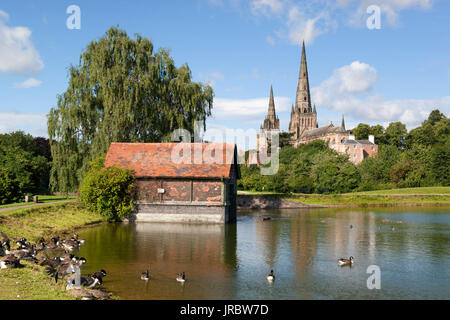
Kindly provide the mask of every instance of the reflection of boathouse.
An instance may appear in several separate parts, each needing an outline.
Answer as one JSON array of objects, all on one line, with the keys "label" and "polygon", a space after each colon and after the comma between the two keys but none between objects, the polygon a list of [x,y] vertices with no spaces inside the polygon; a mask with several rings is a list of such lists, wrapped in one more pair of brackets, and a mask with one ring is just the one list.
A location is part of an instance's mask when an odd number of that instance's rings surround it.
[{"label": "reflection of boathouse", "polygon": [[126,168],[133,169],[136,177],[136,188],[135,199],[137,207],[135,217],[137,221],[169,222],[199,222],[226,223],[236,221],[236,209],[237,181],[240,177],[239,167],[237,163],[237,150],[235,144],[215,143],[112,143],[105,159],[105,166],[111,166],[115,165]]}]

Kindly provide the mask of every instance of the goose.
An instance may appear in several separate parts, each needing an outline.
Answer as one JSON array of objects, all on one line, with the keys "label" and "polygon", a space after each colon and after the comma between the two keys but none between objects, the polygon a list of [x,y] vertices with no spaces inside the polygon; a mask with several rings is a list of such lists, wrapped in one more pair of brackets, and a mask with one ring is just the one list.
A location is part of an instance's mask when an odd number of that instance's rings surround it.
[{"label": "goose", "polygon": [[74,234],[73,238],[72,239],[78,242],[80,246],[81,245],[85,243],[85,240],[83,239],[79,239],[79,238],[78,234]]},{"label": "goose", "polygon": [[270,217],[265,217],[264,216],[263,221],[269,221],[273,219]]},{"label": "goose", "polygon": [[100,286],[103,282],[103,278],[107,275],[106,271],[102,269],[103,270],[99,271],[93,273],[93,277],[97,278],[99,281]]},{"label": "goose", "polygon": [[148,281],[150,278],[149,270],[144,271],[146,272],[142,272],[141,276],[141,280],[143,280]]},{"label": "goose", "polygon": [[48,247],[45,243],[45,241],[42,237],[37,244],[35,246],[35,250],[38,251],[38,252],[43,250],[47,248]]},{"label": "goose", "polygon": [[186,281],[185,276],[185,272],[180,273],[182,274],[178,274],[176,280],[179,282],[184,282]]},{"label": "goose", "polygon": [[88,275],[80,278],[80,284],[85,287],[91,289],[100,284],[100,280],[96,277],[94,276]]},{"label": "goose", "polygon": [[30,244],[29,243],[26,238],[13,238],[13,241],[15,241],[17,246],[17,249],[24,249],[28,248]]},{"label": "goose", "polygon": [[59,248],[59,240],[60,240],[59,236],[55,236],[53,237],[52,237],[49,246],[48,244],[48,248],[52,249],[56,249]]},{"label": "goose", "polygon": [[95,290],[91,290],[90,292],[95,299],[100,300],[106,300],[110,298],[110,294],[107,293],[101,290],[97,290],[97,289]]},{"label": "goose", "polygon": [[351,265],[350,266],[354,263],[354,259],[351,255],[349,259],[342,258],[338,260],[339,265],[343,266],[347,265]]},{"label": "goose", "polygon": [[66,253],[60,256],[59,257],[59,258],[62,263],[69,263],[73,260],[75,256],[72,254],[70,253]]},{"label": "goose", "polygon": [[268,277],[266,277],[269,282],[273,282],[275,280],[275,276],[273,270],[271,270],[271,272],[266,276]]},{"label": "goose", "polygon": [[[0,232],[0,247],[6,247],[6,250],[9,251],[10,249],[10,239],[2,232]],[[7,251],[6,254],[8,254]]]},{"label": "goose", "polygon": [[79,247],[79,243],[77,240],[73,239],[64,239],[61,244],[64,249],[67,252],[73,251],[73,250],[78,248]]},{"label": "goose", "polygon": [[54,268],[55,268],[60,265],[61,265],[61,259],[59,257],[55,257],[52,259],[50,259],[46,257],[44,257],[42,262],[39,264],[42,266],[48,266]]},{"label": "goose", "polygon": [[13,268],[20,268],[24,266],[21,264],[20,263],[20,259],[19,259],[15,256],[11,254],[8,254],[0,260],[0,269]]}]

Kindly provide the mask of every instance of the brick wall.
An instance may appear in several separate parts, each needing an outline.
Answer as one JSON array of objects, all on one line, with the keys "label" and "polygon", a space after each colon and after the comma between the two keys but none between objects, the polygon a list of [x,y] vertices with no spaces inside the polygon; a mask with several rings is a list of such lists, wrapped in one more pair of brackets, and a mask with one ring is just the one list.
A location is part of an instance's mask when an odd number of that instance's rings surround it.
[{"label": "brick wall", "polygon": [[[180,202],[204,202],[219,203],[223,202],[223,194],[222,190],[223,186],[223,182],[219,180],[203,180],[181,179],[137,179],[136,184],[136,200],[141,202],[150,203],[160,203],[161,201]],[[164,194],[158,194],[158,189],[164,189]]]}]

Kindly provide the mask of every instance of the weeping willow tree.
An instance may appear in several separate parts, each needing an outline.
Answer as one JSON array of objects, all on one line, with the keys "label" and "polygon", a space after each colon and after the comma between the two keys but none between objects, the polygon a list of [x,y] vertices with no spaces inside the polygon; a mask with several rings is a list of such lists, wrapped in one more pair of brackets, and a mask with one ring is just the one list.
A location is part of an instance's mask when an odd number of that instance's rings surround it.
[{"label": "weeping willow tree", "polygon": [[202,121],[204,127],[211,112],[214,94],[210,86],[191,81],[192,75],[187,63],[177,68],[167,49],[161,49],[155,52],[151,41],[138,35],[133,39],[128,36],[125,31],[113,27],[106,32],[105,36],[96,41],[92,41],[80,58],[78,66],[70,66],[69,71],[69,83],[66,91],[58,96],[57,107],[51,109],[48,115],[48,129],[53,160],[50,181],[53,191],[70,192],[77,189],[87,169],[89,163],[94,159],[105,154],[112,142],[160,142],[168,138],[173,130],[181,128],[193,131],[195,121]]}]

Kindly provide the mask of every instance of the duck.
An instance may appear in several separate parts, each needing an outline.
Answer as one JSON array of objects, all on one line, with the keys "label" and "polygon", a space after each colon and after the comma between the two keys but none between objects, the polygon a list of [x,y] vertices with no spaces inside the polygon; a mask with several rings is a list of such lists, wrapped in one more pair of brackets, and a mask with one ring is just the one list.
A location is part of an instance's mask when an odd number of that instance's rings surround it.
[{"label": "duck", "polygon": [[149,270],[144,271],[146,272],[142,272],[141,276],[141,280],[145,280],[146,281],[150,280],[150,277]]},{"label": "duck", "polygon": [[264,216],[263,221],[269,221],[273,219],[270,217],[265,217]]},{"label": "duck", "polygon": [[176,280],[179,282],[185,282],[186,280],[185,276],[185,272],[180,273],[182,274],[178,274]]},{"label": "duck", "polygon": [[347,265],[351,265],[350,266],[354,263],[354,259],[351,255],[349,259],[342,258],[338,260],[339,265],[343,266]]},{"label": "duck", "polygon": [[13,268],[20,268],[25,267],[20,263],[20,259],[16,257],[16,256],[12,254],[9,254],[5,256],[0,260],[0,269]]},{"label": "duck", "polygon": [[266,277],[266,278],[269,282],[273,282],[275,279],[274,271],[272,269],[271,271]]}]

